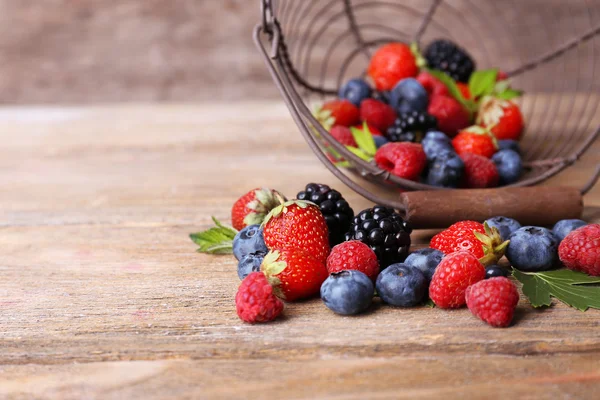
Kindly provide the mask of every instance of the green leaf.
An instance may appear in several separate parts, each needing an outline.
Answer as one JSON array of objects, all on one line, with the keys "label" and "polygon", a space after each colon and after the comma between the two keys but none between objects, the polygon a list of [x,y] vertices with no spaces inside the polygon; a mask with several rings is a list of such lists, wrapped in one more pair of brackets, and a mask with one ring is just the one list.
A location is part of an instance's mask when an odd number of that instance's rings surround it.
[{"label": "green leaf", "polygon": [[522,91],[517,90],[509,88],[501,92],[495,94],[495,97],[505,100],[510,100],[514,98],[520,97],[522,95]]},{"label": "green leaf", "polygon": [[352,134],[357,144],[359,149],[363,151],[367,155],[373,157],[375,154],[377,149],[372,135],[365,121],[361,130],[354,127],[350,128]]},{"label": "green leaf", "polygon": [[529,273],[523,272],[513,269],[513,276],[523,284],[522,291],[529,299],[533,307],[550,306],[552,296],[567,305],[575,308],[581,311],[585,311],[589,308],[600,309],[600,285],[600,277],[591,277],[583,273],[567,270],[550,271],[534,273]]},{"label": "green leaf", "polygon": [[352,164],[350,162],[346,161],[340,161],[335,163],[335,166],[342,168],[351,168],[352,166]]},{"label": "green leaf", "polygon": [[431,298],[427,298],[423,303],[423,305],[429,308],[434,308],[436,307],[435,304]]},{"label": "green leaf", "polygon": [[216,218],[212,217],[213,221],[216,226],[204,231],[190,234],[190,239],[199,246],[197,251],[202,253],[217,254],[231,254],[232,250],[233,240],[238,231],[233,228],[222,224]]},{"label": "green leaf", "polygon": [[498,71],[497,69],[490,69],[488,70],[483,70],[475,71],[471,76],[468,84],[470,93],[472,98],[476,98],[484,95],[488,95],[494,92]]},{"label": "green leaf", "polygon": [[347,149],[355,155],[365,161],[369,162],[371,161],[373,157],[366,154],[363,150],[350,146],[346,146]]},{"label": "green leaf", "polygon": [[473,112],[477,110],[477,105],[474,101],[466,99],[463,96],[455,81],[448,75],[442,71],[427,69],[428,74],[429,73],[442,82],[447,88],[451,96],[454,98],[465,107],[469,113],[469,117],[472,118]]}]

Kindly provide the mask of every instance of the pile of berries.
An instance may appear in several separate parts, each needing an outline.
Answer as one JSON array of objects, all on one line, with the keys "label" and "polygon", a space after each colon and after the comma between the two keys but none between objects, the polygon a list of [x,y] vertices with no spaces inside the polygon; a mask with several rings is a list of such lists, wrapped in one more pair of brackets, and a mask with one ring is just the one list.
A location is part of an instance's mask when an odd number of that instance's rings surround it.
[{"label": "pile of berries", "polygon": [[[464,49],[447,40],[436,40],[429,44],[421,55],[416,47],[400,43],[389,43],[379,48],[373,55],[368,66],[366,79],[359,78],[351,79],[340,87],[337,99],[326,102],[314,115],[339,143],[352,148],[354,154],[363,154],[366,161],[374,160],[380,168],[398,177],[440,187],[463,188],[486,188],[512,184],[522,175],[522,162],[518,143],[524,127],[523,117],[518,105],[512,100],[522,93],[511,88],[506,75],[496,69],[476,71],[476,63]],[[329,158],[341,166],[347,166],[344,159],[328,145]],[[374,143],[375,153],[364,147],[367,138]],[[351,129],[364,125],[368,134],[366,139],[363,131]],[[354,134],[362,134],[362,140],[356,140]]]},{"label": "pile of berries", "polygon": [[494,327],[510,326],[519,298],[519,292],[509,276],[509,267],[497,265],[504,254],[514,268],[528,273],[551,270],[562,264],[570,269],[600,277],[600,224],[587,225],[583,220],[564,220],[557,223],[552,230],[541,227],[524,226],[514,219],[500,216],[488,219],[483,224],[475,221],[461,221],[440,232],[431,239],[429,247],[410,252],[410,225],[390,207],[378,206],[361,211],[356,216],[342,194],[326,185],[311,183],[298,193],[297,199],[288,201],[278,191],[267,189],[254,189],[238,199],[232,208],[232,220],[241,230],[226,227],[215,220],[217,227],[191,236],[204,252],[222,253],[228,244],[238,262],[237,273],[242,282],[235,297],[236,309],[239,317],[250,324],[275,320],[284,311],[284,303],[320,296],[326,307],[337,314],[352,315],[367,311],[377,295],[383,303],[396,307],[414,307],[429,302],[442,309],[451,309],[467,306],[474,315]]}]

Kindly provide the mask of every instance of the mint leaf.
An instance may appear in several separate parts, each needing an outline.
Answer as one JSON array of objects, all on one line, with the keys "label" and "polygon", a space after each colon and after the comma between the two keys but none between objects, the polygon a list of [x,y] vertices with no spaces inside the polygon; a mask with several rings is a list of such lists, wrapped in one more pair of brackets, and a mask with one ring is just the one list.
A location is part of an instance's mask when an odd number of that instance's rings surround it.
[{"label": "mint leaf", "polygon": [[519,97],[522,95],[522,91],[517,90],[509,88],[501,92],[495,94],[495,97],[505,100],[510,100],[514,98]]},{"label": "mint leaf", "polygon": [[592,277],[580,272],[568,270],[549,271],[534,273],[526,273],[513,269],[513,276],[523,284],[522,291],[526,295],[530,301],[533,307],[547,306],[551,304],[551,297],[555,298],[567,305],[575,308],[581,311],[585,311],[589,308],[600,309],[600,285],[600,277]]},{"label": "mint leaf", "polygon": [[469,80],[468,84],[470,93],[472,98],[476,98],[484,95],[488,95],[493,93],[495,87],[498,71],[497,69],[491,69],[487,70],[481,70],[473,72]]},{"label": "mint leaf", "polygon": [[221,223],[214,217],[212,218],[216,226],[204,231],[190,234],[190,239],[199,246],[198,252],[213,254],[231,254],[232,252],[233,239],[238,231],[231,227],[226,226]]},{"label": "mint leaf", "polygon": [[367,156],[373,157],[375,154],[377,149],[372,135],[365,121],[361,130],[354,127],[350,128],[352,134],[357,144],[359,149],[363,151]]},{"label": "mint leaf", "polygon": [[471,118],[473,113],[477,110],[477,105],[474,101],[465,99],[462,94],[455,81],[448,75],[442,71],[436,70],[427,69],[428,74],[429,73],[442,82],[447,88],[451,96],[454,98],[465,107],[469,113],[469,117]]},{"label": "mint leaf", "polygon": [[358,148],[350,146],[346,146],[347,149],[355,155],[365,161],[369,162],[371,161],[373,157],[368,155],[362,150]]}]

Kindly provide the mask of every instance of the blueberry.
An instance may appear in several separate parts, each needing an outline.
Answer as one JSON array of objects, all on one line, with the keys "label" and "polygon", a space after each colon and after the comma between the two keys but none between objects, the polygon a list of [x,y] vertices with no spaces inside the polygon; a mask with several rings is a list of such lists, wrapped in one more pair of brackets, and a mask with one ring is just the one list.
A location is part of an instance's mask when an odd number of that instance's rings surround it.
[{"label": "blueberry", "polygon": [[393,306],[408,307],[414,306],[420,303],[424,298],[427,288],[427,280],[422,271],[418,268],[411,267],[405,264],[399,263],[390,266],[380,273],[376,281],[377,292],[383,301]]},{"label": "blueberry", "polygon": [[268,251],[264,241],[262,228],[258,225],[249,225],[236,234],[233,240],[233,253],[238,262],[245,255],[259,251],[267,253]]},{"label": "blueberry", "polygon": [[568,219],[566,220],[562,220],[557,222],[554,226],[552,230],[555,235],[559,241],[559,242],[563,240],[570,232],[588,224],[584,221],[579,219]]},{"label": "blueberry", "polygon": [[495,277],[507,277],[508,275],[508,270],[497,265],[491,265],[486,267],[486,274],[485,279],[487,279]]},{"label": "blueberry", "polygon": [[388,142],[388,141],[385,137],[376,135],[373,136],[373,138],[377,149],[378,148],[379,148],[385,144],[389,143]]},{"label": "blueberry", "polygon": [[430,163],[426,179],[426,183],[430,185],[442,187],[450,187],[454,188],[458,186],[462,178],[465,166],[461,158],[453,151],[440,151]]},{"label": "blueberry", "polygon": [[417,268],[423,273],[427,281],[430,282],[435,271],[435,270],[441,261],[444,255],[441,251],[435,249],[429,248],[425,248],[416,251],[410,254],[403,263],[410,267]]},{"label": "blueberry", "polygon": [[501,237],[503,241],[509,240],[510,235],[521,227],[521,224],[517,221],[511,218],[500,216],[496,216],[485,221],[490,227],[494,227],[498,229]]},{"label": "blueberry", "polygon": [[372,91],[369,85],[362,79],[358,78],[350,80],[340,87],[338,94],[339,98],[348,100],[355,105],[359,106],[362,101],[370,97]]},{"label": "blueberry", "polygon": [[242,280],[251,273],[260,271],[260,267],[264,257],[265,257],[266,253],[261,251],[250,253],[243,256],[238,263],[237,273],[238,271],[238,277]]},{"label": "blueberry", "polygon": [[428,160],[434,159],[436,155],[443,151],[454,151],[454,150],[449,137],[443,133],[438,131],[429,131],[423,139],[421,143]]},{"label": "blueberry", "polygon": [[509,149],[521,154],[521,151],[520,146],[518,142],[514,140],[507,139],[505,140],[499,140],[498,143],[499,150],[504,150]]},{"label": "blueberry", "polygon": [[504,150],[501,150],[494,154],[492,160],[496,166],[500,177],[500,182],[503,184],[510,184],[519,180],[522,172],[522,162],[520,154],[513,150],[508,149]]},{"label": "blueberry", "polygon": [[390,93],[390,106],[397,110],[398,113],[406,113],[414,111],[426,111],[428,106],[428,96],[427,92],[421,84],[415,78],[405,78],[396,84]]},{"label": "blueberry", "polygon": [[530,226],[525,226],[514,232],[509,238],[510,242],[506,252],[506,256],[511,263],[513,267],[526,272],[535,272],[548,270],[554,268],[558,263],[558,246],[559,242],[555,235],[549,230],[545,228]]},{"label": "blueberry", "polygon": [[357,314],[366,310],[371,304],[374,293],[374,287],[372,281],[362,272],[355,270],[348,270],[331,274],[323,283],[320,290],[321,298],[329,309],[338,314],[347,315]]}]

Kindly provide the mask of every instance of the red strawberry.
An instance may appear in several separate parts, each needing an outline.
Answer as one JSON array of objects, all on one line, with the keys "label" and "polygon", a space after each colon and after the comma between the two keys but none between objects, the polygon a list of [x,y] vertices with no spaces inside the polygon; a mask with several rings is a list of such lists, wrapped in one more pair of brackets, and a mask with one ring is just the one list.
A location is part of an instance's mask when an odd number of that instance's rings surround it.
[{"label": "red strawberry", "polygon": [[361,102],[360,109],[360,120],[367,122],[368,126],[372,126],[381,132],[385,132],[394,122],[396,118],[396,113],[392,107],[380,101],[373,99],[366,99]]},{"label": "red strawberry", "polygon": [[[497,229],[475,221],[467,221],[459,221],[433,237],[430,242],[430,247],[441,251],[445,254],[450,254],[459,251],[465,251],[470,253],[487,264],[490,262],[497,262],[503,255],[505,250],[508,245],[508,241],[503,242]],[[483,259],[484,255],[487,258]]]},{"label": "red strawberry", "polygon": [[417,76],[418,70],[415,58],[409,46],[402,43],[390,43],[381,47],[375,52],[371,58],[367,73],[373,80],[378,91],[391,90],[401,79]]},{"label": "red strawberry", "polygon": [[482,280],[468,287],[465,293],[466,303],[469,309],[473,314],[493,327],[505,327],[509,326],[513,318],[514,312],[519,300],[519,294],[514,284],[507,277],[496,277],[485,280]]},{"label": "red strawberry", "polygon": [[575,230],[568,234],[561,242],[558,249],[560,259],[567,268],[574,270],[579,271],[595,276],[600,276],[600,224],[590,224]]},{"label": "red strawberry", "polygon": [[462,95],[464,99],[470,99],[471,97],[470,91],[468,85],[464,83],[460,82],[456,82],[456,84]]},{"label": "red strawberry", "polygon": [[331,128],[330,133],[336,140],[342,144],[347,146],[358,147],[358,146],[349,128],[341,125],[336,125]]},{"label": "red strawberry", "polygon": [[376,254],[369,246],[358,240],[350,240],[337,245],[333,248],[327,260],[327,269],[330,274],[346,270],[357,270],[362,272],[374,281],[379,273],[379,263]]},{"label": "red strawberry", "polygon": [[446,86],[439,80],[432,75],[427,72],[423,71],[416,78],[421,84],[425,89],[430,96],[439,95],[450,96],[449,92]]},{"label": "red strawberry", "polygon": [[487,128],[494,134],[497,139],[506,140],[504,139],[519,140],[524,127],[523,117],[517,104],[511,101],[498,99],[488,96],[483,99],[480,106],[477,118],[477,124]]},{"label": "red strawberry", "polygon": [[321,110],[329,111],[334,119],[334,124],[348,127],[357,124],[359,121],[359,111],[357,107],[348,100],[332,100],[327,102],[322,105]]},{"label": "red strawberry", "polygon": [[416,180],[423,170],[427,163],[426,156],[421,145],[419,144],[407,142],[392,142],[384,145],[377,150],[374,158],[377,165],[381,168],[399,177],[411,180]]},{"label": "red strawberry", "polygon": [[262,262],[261,269],[267,276],[272,285],[278,289],[275,293],[287,301],[292,301],[312,297],[319,293],[321,284],[324,282],[328,275],[327,269],[324,262],[321,261],[299,248],[289,248],[282,250],[271,250],[265,257]]},{"label": "red strawberry", "polygon": [[458,131],[470,125],[470,119],[468,113],[458,101],[451,97],[440,95],[435,95],[431,97],[427,112],[438,120],[438,128],[451,137],[455,136]]},{"label": "red strawberry", "polygon": [[277,318],[281,313],[284,307],[282,301],[274,294],[274,290],[264,273],[260,272],[251,272],[242,282],[235,297],[236,309],[238,316],[244,321],[250,323],[258,323],[271,321]]},{"label": "red strawberry", "polygon": [[496,187],[499,181],[499,177],[497,169],[493,161],[485,157],[468,153],[460,155],[465,165],[464,182],[466,187],[473,188],[485,188]]},{"label": "red strawberry", "polygon": [[458,308],[466,304],[465,292],[469,286],[484,279],[485,277],[485,269],[483,265],[473,254],[463,251],[459,251],[446,256],[442,260],[434,272],[429,289],[429,296],[436,306],[442,308]]},{"label": "red strawberry", "polygon": [[458,135],[452,140],[452,144],[457,154],[461,155],[466,153],[470,153],[490,158],[497,152],[498,148],[496,140],[492,134],[487,130],[479,126],[472,126],[464,130],[460,131]]},{"label": "red strawberry", "polygon": [[[372,125],[367,124],[367,127],[372,136],[385,136],[379,130]],[[363,124],[358,124],[353,127],[362,131],[364,127]]]},{"label": "red strawberry", "polygon": [[277,191],[266,188],[257,188],[250,191],[236,201],[233,206],[231,212],[232,225],[235,229],[240,230],[249,225],[257,224],[261,224],[266,216],[271,210],[284,202],[285,198],[282,194]]},{"label": "red strawberry", "polygon": [[265,219],[263,223],[263,234],[266,246],[271,250],[297,249],[309,254],[325,265],[330,250],[328,238],[328,229],[325,219],[318,206],[309,202],[298,200],[291,200],[273,209]]}]

